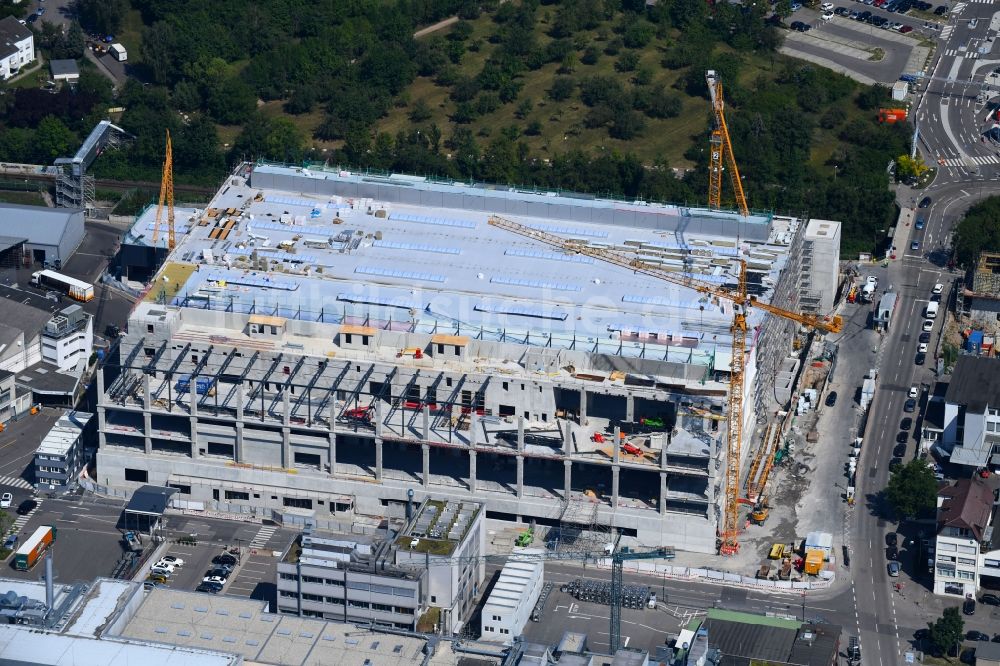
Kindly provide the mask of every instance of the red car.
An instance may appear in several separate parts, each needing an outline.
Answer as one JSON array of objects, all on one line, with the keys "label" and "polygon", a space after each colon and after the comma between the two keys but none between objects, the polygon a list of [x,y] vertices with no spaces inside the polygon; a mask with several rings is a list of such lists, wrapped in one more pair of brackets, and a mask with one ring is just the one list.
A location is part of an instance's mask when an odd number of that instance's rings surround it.
[{"label": "red car", "polygon": [[900,34],[905,34],[909,33],[913,31],[913,27],[908,25],[903,25],[899,30]]}]

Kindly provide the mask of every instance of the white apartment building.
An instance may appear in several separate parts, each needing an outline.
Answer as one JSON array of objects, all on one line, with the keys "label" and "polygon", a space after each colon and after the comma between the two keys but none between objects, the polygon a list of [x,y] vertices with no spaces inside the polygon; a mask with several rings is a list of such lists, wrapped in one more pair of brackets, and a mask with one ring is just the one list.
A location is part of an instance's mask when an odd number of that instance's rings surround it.
[{"label": "white apartment building", "polygon": [[33,33],[11,15],[0,20],[0,79],[4,80],[8,79],[35,59]]},{"label": "white apartment building", "polygon": [[1000,469],[1000,359],[974,356],[960,356],[957,362],[945,398],[943,429],[938,441],[940,449],[949,455],[952,463],[978,469]]},{"label": "white apartment building", "polygon": [[87,362],[93,347],[93,318],[78,305],[74,304],[65,308],[49,320],[42,331],[41,344],[43,359],[57,366],[64,371],[76,368],[81,361]]},{"label": "white apartment building", "polygon": [[982,478],[977,476],[970,479],[963,479],[939,491],[937,518],[938,531],[935,545],[934,594],[964,597],[975,596],[979,590],[982,575],[1000,579],[1000,536],[996,529],[1000,514],[997,510],[997,477]]},{"label": "white apartment building", "polygon": [[87,460],[85,448],[87,444],[88,425],[93,417],[90,413],[68,410],[53,426],[42,441],[35,453],[34,464],[36,487],[40,490],[53,490],[65,488],[74,481]]},{"label": "white apartment building", "polygon": [[481,639],[485,641],[494,641],[508,645],[512,644],[514,638],[521,635],[540,596],[544,583],[543,549],[517,548],[506,563],[481,612]]}]

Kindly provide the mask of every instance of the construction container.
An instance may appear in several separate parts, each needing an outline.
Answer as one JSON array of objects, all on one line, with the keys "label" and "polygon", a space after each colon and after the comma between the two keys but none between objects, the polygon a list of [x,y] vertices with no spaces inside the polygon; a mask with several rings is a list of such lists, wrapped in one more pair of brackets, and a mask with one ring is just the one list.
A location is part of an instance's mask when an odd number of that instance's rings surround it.
[{"label": "construction container", "polygon": [[818,575],[822,569],[825,555],[822,550],[811,549],[806,551],[804,566],[804,573],[811,575]]},{"label": "construction container", "polygon": [[14,565],[17,570],[25,571],[31,569],[48,549],[56,538],[56,528],[51,526],[41,526],[28,538],[16,552],[14,556]]}]

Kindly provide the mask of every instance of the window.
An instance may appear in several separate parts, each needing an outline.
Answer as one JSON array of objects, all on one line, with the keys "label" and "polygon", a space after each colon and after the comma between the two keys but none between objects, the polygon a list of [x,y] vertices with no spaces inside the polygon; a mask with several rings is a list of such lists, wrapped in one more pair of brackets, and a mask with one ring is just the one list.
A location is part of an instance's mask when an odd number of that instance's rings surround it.
[{"label": "window", "polygon": [[147,333],[151,333],[150,334],[154,333],[154,325],[152,324],[147,324]]},{"label": "window", "polygon": [[249,493],[247,492],[225,490],[225,499],[230,500],[249,500]]},{"label": "window", "polygon": [[506,382],[502,382],[502,388],[504,391],[508,391],[509,389],[509,383],[505,381]]},{"label": "window", "polygon": [[362,335],[362,345],[364,346],[368,346],[369,344],[369,340],[370,336],[366,335]]},{"label": "window", "polygon": [[145,470],[126,468],[124,470],[125,480],[133,482],[148,482],[148,472]]},{"label": "window", "polygon": [[944,577],[955,577],[955,570],[954,566],[946,566],[938,565],[937,570],[939,576]]},{"label": "window", "polygon": [[295,591],[281,590],[280,593],[282,597],[291,598],[297,598],[298,595]]},{"label": "window", "polygon": [[431,597],[431,603],[436,603],[436,597],[437,596],[433,595]]},{"label": "window", "polygon": [[446,385],[447,387],[451,387],[452,385],[452,378],[448,377],[447,379],[446,377]]},{"label": "window", "polygon": [[286,573],[282,572],[279,576],[281,580],[295,580],[296,578],[297,577],[293,574]]},{"label": "window", "polygon": [[977,562],[973,559],[963,558],[958,558],[958,563],[963,565],[970,566],[976,566]]},{"label": "window", "polygon": [[151,347],[144,347],[144,353],[147,357],[151,357],[155,355],[156,351],[155,348]]},{"label": "window", "polygon": [[444,344],[439,343],[437,346],[437,352],[440,354],[444,354],[445,346]]},{"label": "window", "polygon": [[308,509],[312,509],[312,499],[303,498],[285,497],[283,500],[283,505],[287,507],[291,507]]},{"label": "window", "polygon": [[345,338],[344,340],[345,344],[352,344],[352,334],[347,333],[349,334],[345,334]]},{"label": "window", "polygon": [[957,572],[957,576],[959,579],[970,580],[975,580],[975,571],[970,571],[959,569]]}]

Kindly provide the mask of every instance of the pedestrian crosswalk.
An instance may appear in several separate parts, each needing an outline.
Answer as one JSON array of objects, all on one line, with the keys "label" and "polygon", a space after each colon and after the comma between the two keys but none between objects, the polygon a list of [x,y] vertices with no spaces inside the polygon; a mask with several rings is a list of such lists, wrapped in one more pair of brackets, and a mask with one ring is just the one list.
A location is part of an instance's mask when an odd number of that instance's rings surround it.
[{"label": "pedestrian crosswalk", "polygon": [[967,0],[968,2],[978,4],[991,4],[996,1],[994,0]]},{"label": "pedestrian crosswalk", "polygon": [[966,2],[960,2],[955,4],[952,8],[950,12],[951,14],[955,14],[961,12],[965,8],[968,3]]},{"label": "pedestrian crosswalk", "polygon": [[[970,156],[967,158],[977,165],[985,166],[995,164],[1000,164],[1000,158],[995,155],[990,155],[988,156]],[[966,158],[949,158],[941,161],[943,166],[960,167],[967,166]]]},{"label": "pedestrian crosswalk", "polygon": [[274,526],[262,526],[254,538],[250,543],[250,548],[253,549],[263,548],[267,543],[278,528]]},{"label": "pedestrian crosswalk", "polygon": [[27,481],[20,477],[0,476],[0,486],[7,486],[27,490],[33,490],[33,486]]},{"label": "pedestrian crosswalk", "polygon": [[42,503],[42,499],[36,499],[37,504],[33,509],[26,514],[18,516],[14,522],[11,531],[13,533],[19,532],[27,523],[33,515],[33,514],[37,512]]},{"label": "pedestrian crosswalk", "polygon": [[954,30],[955,26],[954,24],[950,24],[943,27],[940,33],[940,38],[945,41],[949,38],[951,34]]},{"label": "pedestrian crosswalk", "polygon": [[962,51],[955,49],[949,49],[945,51],[945,55],[951,57],[962,57],[970,59],[976,59],[980,57],[980,53],[977,51]]}]

